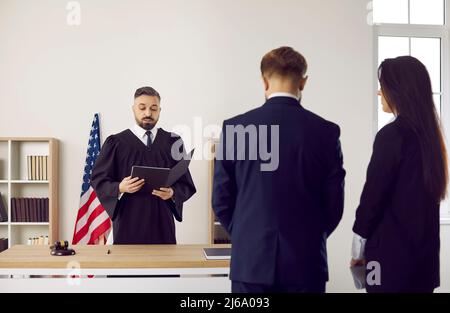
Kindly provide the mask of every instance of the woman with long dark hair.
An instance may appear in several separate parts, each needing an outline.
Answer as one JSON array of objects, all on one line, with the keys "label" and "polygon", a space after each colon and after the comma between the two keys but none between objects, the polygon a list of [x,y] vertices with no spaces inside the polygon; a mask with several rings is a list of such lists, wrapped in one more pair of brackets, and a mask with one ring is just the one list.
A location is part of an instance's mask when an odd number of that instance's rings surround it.
[{"label": "woman with long dark hair", "polygon": [[448,180],[447,165],[447,155],[439,119],[434,105],[430,76],[425,66],[418,59],[408,56],[403,56],[393,59],[386,59],[379,67],[380,94],[384,112],[395,114],[395,120],[380,130],[375,139],[372,156],[367,173],[367,178],[356,215],[356,219],[353,229],[355,233],[353,244],[351,266],[367,265],[366,291],[371,292],[433,292],[440,284],[439,272],[440,226],[440,202],[445,198]]}]

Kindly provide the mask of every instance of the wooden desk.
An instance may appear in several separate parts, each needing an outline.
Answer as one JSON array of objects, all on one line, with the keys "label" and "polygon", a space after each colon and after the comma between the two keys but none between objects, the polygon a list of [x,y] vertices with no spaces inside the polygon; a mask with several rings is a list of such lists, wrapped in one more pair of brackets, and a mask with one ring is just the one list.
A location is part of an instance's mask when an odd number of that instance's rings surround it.
[{"label": "wooden desk", "polygon": [[[203,247],[231,247],[229,245],[140,245],[138,246],[74,246],[76,256],[60,257],[51,256],[49,248],[45,246],[15,246],[0,254],[0,293],[7,292],[27,291],[36,292],[198,292],[230,292],[231,284],[228,278],[229,270],[229,260],[206,260],[203,253]],[[178,277],[159,277],[162,275],[181,275]],[[105,277],[107,276],[134,276],[130,277]]]}]

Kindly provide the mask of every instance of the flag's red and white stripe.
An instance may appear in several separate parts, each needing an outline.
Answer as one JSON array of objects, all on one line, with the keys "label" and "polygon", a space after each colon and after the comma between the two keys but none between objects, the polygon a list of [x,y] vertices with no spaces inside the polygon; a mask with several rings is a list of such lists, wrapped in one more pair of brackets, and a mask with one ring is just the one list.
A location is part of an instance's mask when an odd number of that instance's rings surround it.
[{"label": "flag's red and white stripe", "polygon": [[84,193],[80,200],[80,210],[79,208],[73,239],[73,244],[87,245],[98,244],[100,239],[104,245],[104,241],[108,236],[112,226],[111,219],[97,197],[95,192],[91,186],[88,191]]}]

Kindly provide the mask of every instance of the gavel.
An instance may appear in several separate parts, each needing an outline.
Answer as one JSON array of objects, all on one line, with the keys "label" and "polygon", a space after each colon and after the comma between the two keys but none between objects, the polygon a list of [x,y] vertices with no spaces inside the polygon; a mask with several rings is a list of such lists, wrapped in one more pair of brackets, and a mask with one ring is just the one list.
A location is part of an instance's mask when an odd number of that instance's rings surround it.
[{"label": "gavel", "polygon": [[50,247],[51,251],[51,255],[56,256],[64,256],[75,255],[75,251],[73,249],[69,249],[69,245],[68,241],[64,241],[62,240],[60,241],[56,241],[54,245]]},{"label": "gavel", "polygon": [[62,241],[56,241],[54,245],[50,247],[50,249],[55,250],[67,250],[69,246],[69,245],[68,241],[64,241],[60,240]]}]

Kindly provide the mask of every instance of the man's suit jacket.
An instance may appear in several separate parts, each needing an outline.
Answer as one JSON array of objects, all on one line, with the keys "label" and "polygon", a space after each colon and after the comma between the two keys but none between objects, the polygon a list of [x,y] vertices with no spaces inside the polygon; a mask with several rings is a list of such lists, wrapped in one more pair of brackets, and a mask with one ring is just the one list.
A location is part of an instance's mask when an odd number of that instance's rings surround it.
[{"label": "man's suit jacket", "polygon": [[356,220],[353,228],[354,232],[366,239],[365,257],[367,262],[378,261],[381,274],[381,285],[367,285],[367,291],[372,292],[415,292],[430,291],[439,285],[439,256],[440,242],[439,238],[440,218],[439,201],[433,200],[426,191],[423,180],[422,167],[422,161],[418,139],[407,120],[400,115],[395,121],[387,125],[377,134],[374,145],[372,157],[367,172],[367,177],[360,203],[356,213]]},{"label": "man's suit jacket", "polygon": [[[345,172],[343,168],[343,160],[339,138],[340,130],[338,126],[304,109],[297,100],[287,97],[276,97],[268,100],[263,106],[224,122],[221,140],[217,152],[223,155],[215,160],[212,206],[218,219],[231,235],[232,241],[231,280],[259,284],[304,284],[328,281],[326,240],[338,225],[343,213]],[[255,161],[251,156],[241,161],[237,156],[237,148],[242,147],[237,139],[232,142],[227,130],[239,125],[246,127],[256,126],[258,136],[264,138],[264,132],[271,134],[272,125],[279,126],[279,136],[265,140],[269,147],[276,148],[278,139],[278,168],[274,171],[262,171],[260,166],[265,163],[259,154]],[[246,144],[246,153],[251,152],[251,145]],[[258,148],[263,147],[259,138]],[[264,131],[264,125],[269,127]]]}]

